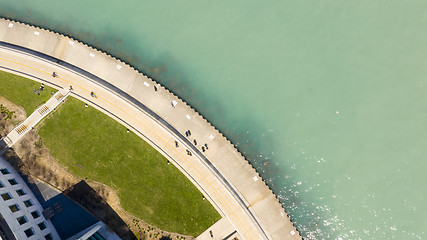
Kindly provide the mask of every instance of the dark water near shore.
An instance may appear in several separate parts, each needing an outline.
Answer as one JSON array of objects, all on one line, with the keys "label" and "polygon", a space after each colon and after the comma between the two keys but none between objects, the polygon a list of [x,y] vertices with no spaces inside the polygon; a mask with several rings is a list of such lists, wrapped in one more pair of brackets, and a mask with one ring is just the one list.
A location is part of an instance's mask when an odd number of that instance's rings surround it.
[{"label": "dark water near shore", "polygon": [[308,239],[421,239],[426,237],[427,221],[426,191],[427,119],[426,103],[427,49],[427,24],[427,1],[341,1],[335,0],[262,2],[232,1],[91,1],[14,1],[0,0],[0,15],[51,29],[77,38],[126,61],[163,84],[191,104],[228,137],[250,160],[278,196],[303,236]]}]

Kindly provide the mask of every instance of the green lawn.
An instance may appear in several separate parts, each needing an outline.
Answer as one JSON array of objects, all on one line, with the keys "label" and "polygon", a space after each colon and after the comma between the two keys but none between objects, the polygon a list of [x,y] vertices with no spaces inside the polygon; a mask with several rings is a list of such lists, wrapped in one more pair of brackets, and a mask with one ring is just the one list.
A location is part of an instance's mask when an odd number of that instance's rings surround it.
[{"label": "green lawn", "polygon": [[30,81],[26,78],[6,72],[0,71],[0,95],[5,97],[11,101],[23,107],[25,110],[28,116],[39,106],[47,101],[51,96],[52,91],[56,91],[54,89],[46,86],[43,92],[42,90],[39,95],[33,93],[33,89],[38,90],[42,84],[35,81]]},{"label": "green lawn", "polygon": [[167,164],[167,159],[135,134],[126,132],[126,128],[102,113],[91,107],[86,108],[82,102],[70,97],[51,118],[45,120],[39,131],[44,143],[49,149],[54,158],[69,169],[73,174],[107,184],[117,191],[122,205],[125,210],[139,218],[164,230],[197,236],[218,220],[220,216],[208,201],[202,199],[202,195],[194,185],[172,164]]}]

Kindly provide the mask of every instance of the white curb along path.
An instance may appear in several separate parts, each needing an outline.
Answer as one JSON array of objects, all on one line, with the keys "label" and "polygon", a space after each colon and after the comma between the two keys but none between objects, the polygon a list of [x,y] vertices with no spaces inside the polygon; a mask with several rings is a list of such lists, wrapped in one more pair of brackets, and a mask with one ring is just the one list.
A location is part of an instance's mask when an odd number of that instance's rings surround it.
[{"label": "white curb along path", "polygon": [[34,127],[46,116],[63,102],[68,95],[70,91],[60,90],[55,93],[48,101],[37,109],[25,120],[11,131],[5,138],[6,147],[9,148],[13,146],[17,142],[28,132]]},{"label": "white curb along path", "polygon": [[[230,142],[202,117],[184,102],[153,81],[129,66],[105,54],[67,37],[48,31],[23,24],[3,19],[0,22],[0,66],[4,70],[16,73],[40,81],[47,81],[58,88],[68,89],[71,84],[73,88],[73,95],[91,104],[133,130],[174,163],[200,190],[203,194],[232,225],[242,239],[302,239],[275,196],[252,167]],[[208,144],[209,150],[202,152],[201,147],[204,142]],[[97,98],[90,98],[90,91],[95,92]],[[191,135],[188,139],[184,133],[191,129]],[[50,77],[53,71],[58,72],[58,77]],[[179,141],[179,147],[175,148],[175,141]],[[192,156],[187,155],[186,149],[191,152]],[[194,138],[198,144],[194,146]]]}]

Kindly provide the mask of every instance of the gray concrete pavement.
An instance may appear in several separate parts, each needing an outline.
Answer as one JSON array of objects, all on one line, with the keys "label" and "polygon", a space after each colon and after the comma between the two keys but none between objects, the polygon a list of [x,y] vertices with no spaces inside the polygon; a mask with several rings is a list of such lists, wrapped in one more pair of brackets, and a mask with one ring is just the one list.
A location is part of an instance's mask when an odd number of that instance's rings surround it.
[{"label": "gray concrete pavement", "polygon": [[69,91],[62,89],[54,94],[48,101],[39,107],[26,119],[20,124],[13,129],[4,139],[6,145],[4,149],[0,151],[0,156],[6,149],[12,147],[16,143],[28,132],[34,127],[45,117],[63,102],[63,101],[68,95]]},{"label": "gray concrete pavement", "polygon": [[238,238],[240,237],[237,232],[226,218],[222,218],[214,224],[204,232],[196,238],[197,240],[201,239],[220,240],[225,240],[232,239],[236,237]]},{"label": "gray concrete pavement", "polygon": [[[302,239],[275,196],[253,168],[229,141],[208,122],[187,104],[152,80],[120,61],[67,37],[20,23],[2,19],[0,23],[0,58],[0,66],[5,70],[60,88],[68,89],[71,84],[74,88],[72,95],[88,103],[112,117],[133,131],[162,153],[190,179],[237,232],[238,237],[242,239]],[[201,147],[204,142],[208,144],[209,150],[202,152]],[[95,92],[97,99],[89,96],[91,91]],[[184,133],[191,130],[191,136],[187,138]],[[53,71],[58,72],[58,77],[51,77]],[[180,147],[175,148],[175,141],[179,142]],[[187,155],[187,150],[192,151],[192,156]],[[193,139],[197,139],[198,145],[193,144]],[[153,85],[158,87],[158,91],[154,91]],[[172,107],[172,102],[176,102],[176,106]],[[198,239],[210,239],[202,237]]]}]

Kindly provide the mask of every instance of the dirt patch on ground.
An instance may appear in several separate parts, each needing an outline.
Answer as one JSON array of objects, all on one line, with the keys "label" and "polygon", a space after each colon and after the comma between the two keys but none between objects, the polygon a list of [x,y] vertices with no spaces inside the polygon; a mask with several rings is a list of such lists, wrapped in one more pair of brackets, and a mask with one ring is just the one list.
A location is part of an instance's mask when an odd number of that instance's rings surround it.
[{"label": "dirt patch on ground", "polygon": [[[72,174],[64,167],[57,162],[50,154],[47,148],[44,147],[42,140],[35,129],[28,132],[19,142],[14,145],[13,150],[9,150],[4,156],[15,168],[23,174],[40,180],[63,192],[90,211],[94,215],[105,223],[123,239],[140,239],[149,240],[160,239],[164,240],[171,239],[194,239],[194,237],[181,235],[164,231],[148,224],[141,220],[125,212],[122,208],[118,197],[114,190],[106,185],[77,177]],[[4,117],[0,119],[0,136],[4,136],[13,129],[14,126],[25,120],[26,114],[22,107],[17,106],[6,99],[0,97],[0,102],[11,111],[15,111],[12,119],[4,120]],[[79,193],[85,189],[93,196],[100,196],[88,198],[85,194]]]},{"label": "dirt patch on ground", "polygon": [[5,98],[1,96],[0,97],[0,106],[2,105],[3,107],[7,109],[7,111],[12,112],[12,119],[6,119],[8,115],[4,112],[0,112],[0,139],[4,137],[6,135],[16,126],[22,122],[26,119],[26,113],[24,109],[18,105],[17,105]]}]

